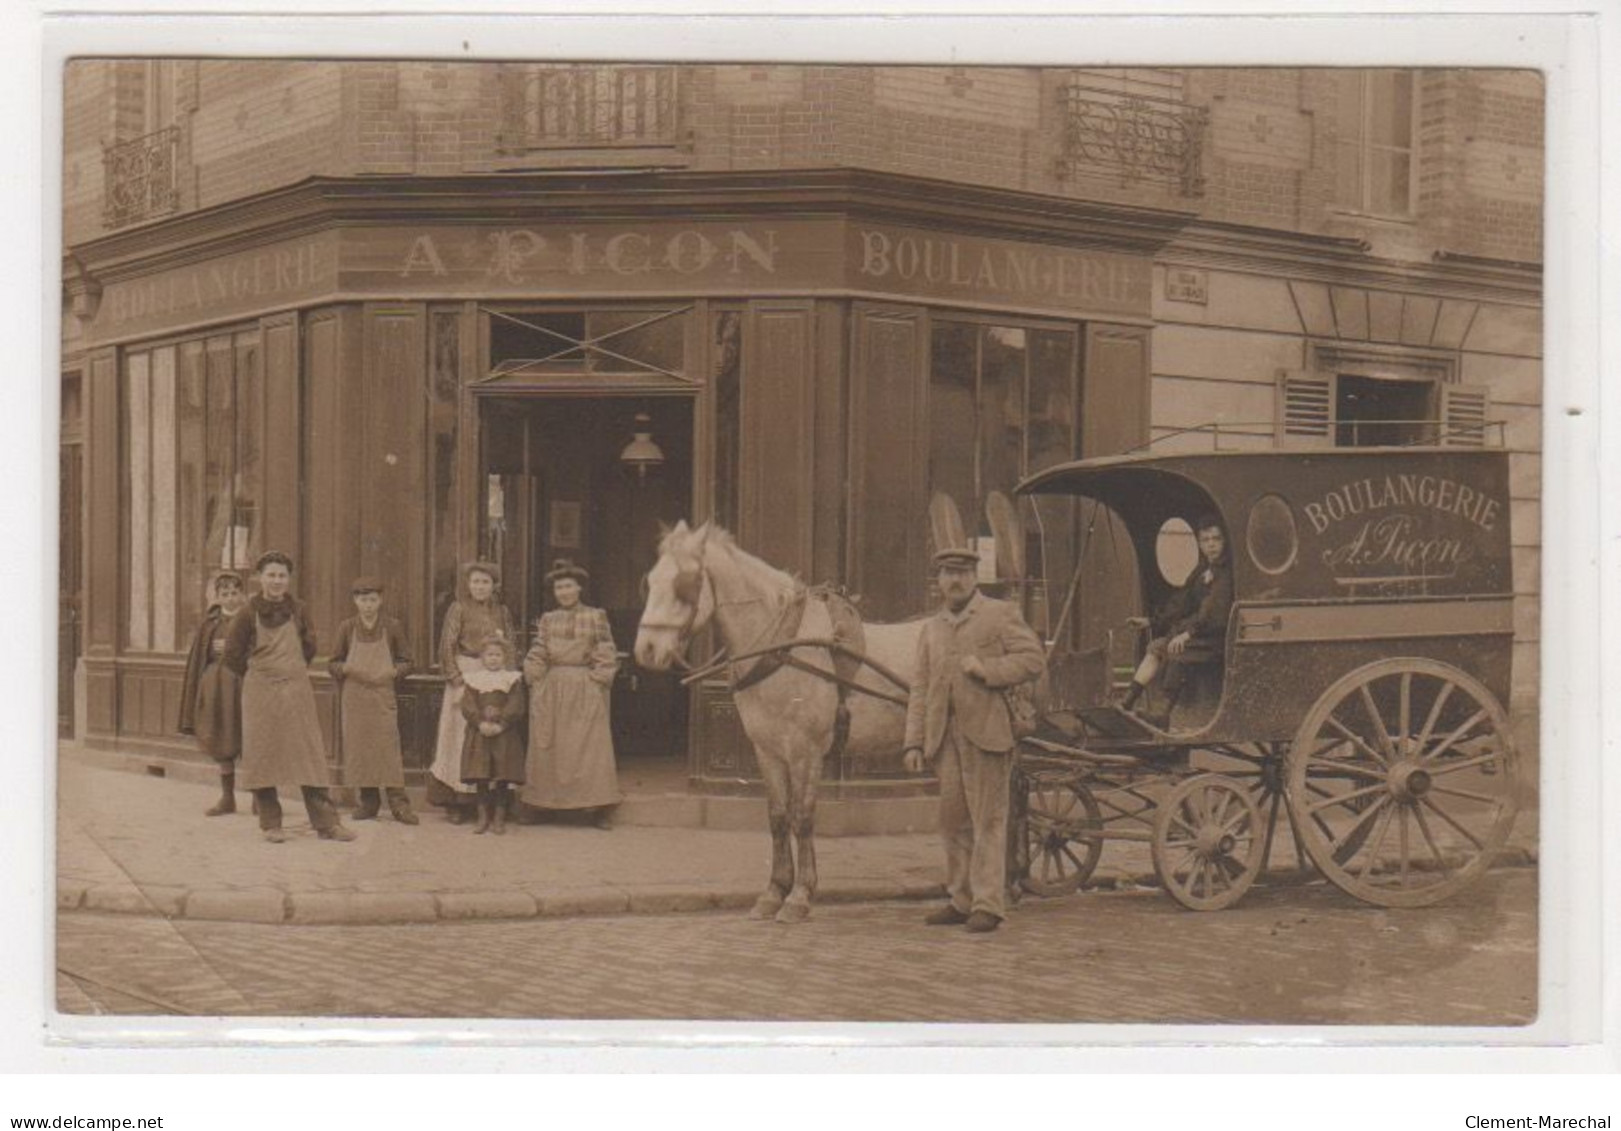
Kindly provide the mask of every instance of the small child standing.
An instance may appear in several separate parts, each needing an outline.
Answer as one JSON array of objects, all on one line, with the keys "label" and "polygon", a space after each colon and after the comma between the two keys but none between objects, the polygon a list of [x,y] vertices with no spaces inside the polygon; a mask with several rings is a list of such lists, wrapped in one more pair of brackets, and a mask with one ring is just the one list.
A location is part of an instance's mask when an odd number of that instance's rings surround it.
[{"label": "small child standing", "polygon": [[216,602],[209,607],[195,633],[188,658],[181,695],[179,733],[195,736],[203,749],[218,764],[222,796],[205,814],[210,817],[235,813],[235,781],[237,762],[241,754],[240,677],[222,663],[227,627],[233,616],[248,604],[240,575],[224,570],[212,579]]},{"label": "small child standing", "polygon": [[419,823],[404,791],[403,765],[397,712],[396,683],[410,671],[409,649],[400,621],[382,615],[382,583],[368,576],[354,581],[350,591],[358,614],[340,623],[329,671],[340,688],[340,728],[345,782],[360,791],[354,820],[376,819],[380,809],[382,791],[386,791],[389,808],[396,821],[411,826]]},{"label": "small child standing", "polygon": [[526,741],[518,726],[527,711],[527,694],[521,682],[521,673],[512,667],[511,646],[505,634],[493,633],[485,637],[480,652],[481,668],[465,672],[461,709],[467,725],[462,756],[462,781],[477,789],[482,818],[473,832],[504,835],[511,786],[525,781]]}]

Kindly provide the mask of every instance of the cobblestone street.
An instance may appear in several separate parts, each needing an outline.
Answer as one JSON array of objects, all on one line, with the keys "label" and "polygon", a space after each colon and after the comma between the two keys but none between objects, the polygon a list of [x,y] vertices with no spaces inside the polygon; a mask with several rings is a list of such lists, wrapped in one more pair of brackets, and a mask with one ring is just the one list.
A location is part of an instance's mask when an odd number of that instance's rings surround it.
[{"label": "cobblestone street", "polygon": [[501,923],[318,927],[170,921],[157,918],[70,913],[58,920],[59,1006],[65,1012],[520,1018],[656,1018],[660,1019],[1512,1025],[1532,1021],[1536,1012],[1536,883],[1534,870],[1504,868],[1442,907],[1400,912],[1357,904],[1323,884],[1253,891],[1239,907],[1215,914],[1189,914],[1154,892],[1126,892],[1024,902],[1001,933],[979,937],[919,924],[923,906],[899,903],[820,907],[809,924],[796,928],[750,921],[737,912],[607,917]]}]

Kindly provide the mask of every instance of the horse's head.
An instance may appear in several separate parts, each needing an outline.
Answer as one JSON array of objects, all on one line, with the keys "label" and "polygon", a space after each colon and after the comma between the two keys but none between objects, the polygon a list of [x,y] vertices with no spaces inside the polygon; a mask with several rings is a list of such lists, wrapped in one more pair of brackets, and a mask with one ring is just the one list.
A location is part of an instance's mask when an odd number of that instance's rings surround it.
[{"label": "horse's head", "polygon": [[683,520],[664,534],[659,546],[659,558],[646,578],[647,596],[634,648],[636,663],[650,670],[667,670],[682,653],[691,637],[705,628],[715,610],[715,598],[703,561],[710,530],[707,523],[692,531]]}]

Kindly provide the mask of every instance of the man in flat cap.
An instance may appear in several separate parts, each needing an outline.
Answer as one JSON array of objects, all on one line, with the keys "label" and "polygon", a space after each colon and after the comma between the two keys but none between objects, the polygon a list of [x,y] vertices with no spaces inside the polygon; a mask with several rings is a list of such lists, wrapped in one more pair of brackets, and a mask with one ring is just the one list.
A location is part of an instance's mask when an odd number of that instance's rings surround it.
[{"label": "man in flat cap", "polygon": [[1005,869],[1011,754],[1015,741],[1006,690],[1039,677],[1046,662],[1041,642],[1012,603],[987,597],[977,591],[977,554],[970,549],[952,547],[938,551],[933,558],[944,607],[925,623],[919,642],[906,722],[904,765],[909,772],[921,773],[926,763],[934,763],[940,784],[940,827],[945,846],[949,904],[925,917],[929,925],[962,925],[975,934],[994,931],[1005,916]]}]

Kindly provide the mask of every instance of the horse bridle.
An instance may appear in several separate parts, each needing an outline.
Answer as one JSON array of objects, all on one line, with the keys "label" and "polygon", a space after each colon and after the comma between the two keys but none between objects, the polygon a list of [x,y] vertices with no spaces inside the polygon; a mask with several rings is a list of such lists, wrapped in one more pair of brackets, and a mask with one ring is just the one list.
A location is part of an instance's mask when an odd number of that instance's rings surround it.
[{"label": "horse bridle", "polygon": [[[694,665],[688,662],[681,653],[690,645],[701,606],[702,592],[706,586],[714,593],[707,570],[700,559],[692,570],[680,570],[673,585],[677,598],[688,606],[689,611],[684,621],[666,622],[641,620],[639,627],[674,631],[677,636],[678,649],[675,654],[676,662],[691,672],[713,666],[722,659],[726,651],[724,645],[702,664]],[[722,603],[717,596],[713,598],[716,609],[760,602],[763,598],[751,597]]]}]

